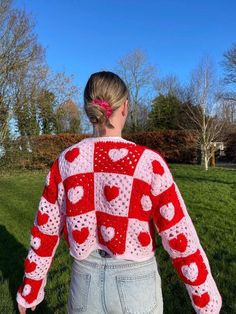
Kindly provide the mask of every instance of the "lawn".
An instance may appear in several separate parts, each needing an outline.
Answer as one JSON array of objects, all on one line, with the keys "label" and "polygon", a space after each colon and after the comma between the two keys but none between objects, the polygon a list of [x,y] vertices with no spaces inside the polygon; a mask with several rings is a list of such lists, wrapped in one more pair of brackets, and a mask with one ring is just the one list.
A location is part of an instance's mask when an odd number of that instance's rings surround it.
[{"label": "lawn", "polygon": [[[178,185],[196,229],[203,247],[208,257],[213,275],[223,298],[223,305],[221,313],[236,313],[236,242],[236,170],[220,168],[211,169],[207,172],[199,166],[173,164],[169,164],[175,180]],[[15,299],[16,289],[21,282],[23,275],[23,263],[28,251],[30,238],[30,230],[42,191],[47,172],[38,171],[34,172],[23,171],[11,173],[3,172],[0,177],[0,304],[0,313],[17,313]],[[52,313],[57,314],[66,312],[66,305],[68,294],[69,279],[72,260],[68,253],[68,249],[63,238],[55,254],[53,263],[48,275],[45,300],[39,305],[34,313]],[[160,238],[157,234],[158,249],[156,254],[161,273],[164,302],[164,314],[173,314],[194,313],[191,303],[184,285],[171,265],[169,257],[162,247]]]}]

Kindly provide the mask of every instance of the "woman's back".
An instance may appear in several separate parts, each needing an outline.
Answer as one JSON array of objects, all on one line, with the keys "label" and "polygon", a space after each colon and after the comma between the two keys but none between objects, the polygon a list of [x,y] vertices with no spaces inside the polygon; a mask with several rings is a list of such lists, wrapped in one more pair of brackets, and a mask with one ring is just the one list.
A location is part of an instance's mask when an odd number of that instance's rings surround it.
[{"label": "woman's back", "polygon": [[159,159],[158,154],[143,146],[138,145],[121,137],[105,137],[101,138],[88,138],[64,151],[59,158],[59,165],[62,179],[65,190],[66,206],[66,225],[70,236],[68,237],[71,254],[78,259],[86,258],[93,249],[102,248],[117,258],[141,261],[149,258],[154,255],[155,243],[152,238],[154,233],[153,226],[151,222],[152,202],[151,188],[153,172],[152,161]]}]

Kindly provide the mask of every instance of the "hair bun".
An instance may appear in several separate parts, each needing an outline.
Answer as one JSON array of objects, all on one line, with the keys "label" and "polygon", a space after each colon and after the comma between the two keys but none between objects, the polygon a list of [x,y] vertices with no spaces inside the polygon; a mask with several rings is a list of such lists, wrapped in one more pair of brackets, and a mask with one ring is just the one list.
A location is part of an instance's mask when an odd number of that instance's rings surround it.
[{"label": "hair bun", "polygon": [[100,99],[97,98],[92,100],[92,105],[98,105],[106,110],[105,113],[106,117],[109,118],[113,112],[113,110],[111,106],[107,101]]}]

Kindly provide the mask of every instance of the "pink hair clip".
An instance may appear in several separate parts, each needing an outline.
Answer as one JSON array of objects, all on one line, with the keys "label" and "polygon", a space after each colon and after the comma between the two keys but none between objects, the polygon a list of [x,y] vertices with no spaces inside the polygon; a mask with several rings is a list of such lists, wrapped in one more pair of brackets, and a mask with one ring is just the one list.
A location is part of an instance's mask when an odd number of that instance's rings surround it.
[{"label": "pink hair clip", "polygon": [[106,108],[106,116],[108,119],[111,115],[113,111],[109,103],[104,100],[103,100],[96,98],[97,99],[93,99],[92,102],[93,105],[98,105],[104,108],[105,110]]}]

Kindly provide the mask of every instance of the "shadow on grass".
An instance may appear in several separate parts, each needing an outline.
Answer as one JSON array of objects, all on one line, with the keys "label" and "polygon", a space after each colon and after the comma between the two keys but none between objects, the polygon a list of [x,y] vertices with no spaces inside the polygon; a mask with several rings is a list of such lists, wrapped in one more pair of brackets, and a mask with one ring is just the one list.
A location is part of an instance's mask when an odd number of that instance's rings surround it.
[{"label": "shadow on grass", "polygon": [[[9,290],[14,306],[14,313],[18,313],[18,308],[16,300],[16,294],[18,288],[22,282],[24,273],[23,264],[28,252],[22,244],[17,241],[15,237],[11,235],[3,225],[0,225],[0,270],[2,273],[3,280],[7,280],[9,285]],[[44,299],[36,308],[36,309],[33,313],[38,313],[51,314],[53,313],[48,307]],[[31,312],[29,309],[27,312]]]}]

